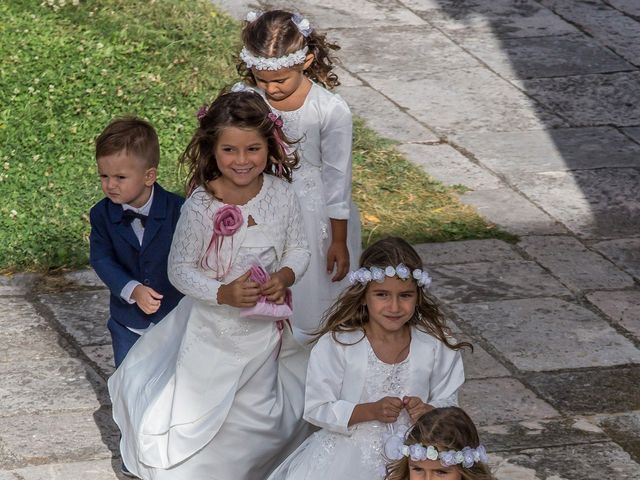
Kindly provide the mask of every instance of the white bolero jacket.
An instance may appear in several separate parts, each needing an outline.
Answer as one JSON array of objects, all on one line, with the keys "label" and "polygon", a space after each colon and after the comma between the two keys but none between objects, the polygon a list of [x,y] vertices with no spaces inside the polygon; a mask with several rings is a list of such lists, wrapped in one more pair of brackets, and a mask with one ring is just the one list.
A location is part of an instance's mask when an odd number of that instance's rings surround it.
[{"label": "white bolero jacket", "polygon": [[[303,275],[309,263],[310,253],[302,222],[300,207],[292,186],[284,180],[264,173],[262,187],[258,194],[244,205],[239,205],[243,219],[242,225],[236,233],[230,237],[225,237],[218,256],[229,265],[233,264],[246,237],[249,216],[257,224],[267,225],[266,232],[271,238],[279,264],[278,268],[289,267],[293,271],[296,281]],[[198,187],[185,201],[175,231],[168,259],[168,277],[172,284],[184,294],[210,305],[217,305],[217,292],[222,283],[228,283],[235,278],[218,277],[217,271],[202,266],[202,260],[211,240],[215,214],[224,204],[210,195],[202,187]],[[216,265],[215,259],[209,265]]]},{"label": "white bolero jacket", "polygon": [[[365,384],[368,353],[366,340],[358,341],[364,336],[361,331],[336,333],[336,338],[347,345],[342,345],[334,340],[331,333],[324,334],[312,349],[307,370],[304,419],[317,426],[339,433],[350,435],[348,424],[354,408],[360,401]],[[406,387],[407,395],[420,397],[423,402],[431,404],[452,398],[464,381],[464,373],[461,352],[446,347],[441,341],[424,332],[412,327],[409,359],[410,381]]]}]

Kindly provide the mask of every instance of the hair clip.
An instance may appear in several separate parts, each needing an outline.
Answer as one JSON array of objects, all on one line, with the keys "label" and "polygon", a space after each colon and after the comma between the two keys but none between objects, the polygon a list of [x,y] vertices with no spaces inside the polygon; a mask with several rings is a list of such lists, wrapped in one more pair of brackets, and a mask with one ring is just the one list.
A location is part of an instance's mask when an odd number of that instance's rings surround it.
[{"label": "hair clip", "polygon": [[195,114],[196,118],[200,121],[201,120],[207,115],[209,107],[206,103],[199,108]]},{"label": "hair clip", "polygon": [[268,113],[268,118],[273,122],[276,127],[281,128],[283,127],[283,121],[280,115],[277,114],[273,112]]},{"label": "hair clip", "polygon": [[313,29],[310,24],[309,20],[298,13],[294,13],[291,18],[292,21],[300,32],[304,37],[308,37],[312,33]]},{"label": "hair clip", "polygon": [[250,23],[254,22],[256,20],[261,16],[262,16],[263,12],[257,11],[249,11],[246,15],[245,20]]}]

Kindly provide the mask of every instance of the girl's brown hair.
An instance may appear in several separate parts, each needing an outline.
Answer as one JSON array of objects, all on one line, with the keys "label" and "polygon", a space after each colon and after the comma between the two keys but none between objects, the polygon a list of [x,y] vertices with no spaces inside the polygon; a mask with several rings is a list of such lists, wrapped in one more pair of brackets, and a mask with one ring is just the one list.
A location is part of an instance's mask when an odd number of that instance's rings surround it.
[{"label": "girl's brown hair", "polygon": [[[370,283],[366,285],[357,282],[344,290],[337,300],[325,314],[322,327],[317,333],[318,337],[329,332],[333,332],[333,337],[337,341],[336,332],[362,330],[364,339],[364,326],[368,321],[368,312],[364,301],[366,292]],[[360,257],[360,267],[370,268],[374,266],[384,269],[388,266],[396,266],[402,263],[411,271],[422,268],[421,258],[409,243],[398,237],[387,237],[376,242],[367,248]],[[432,297],[416,284],[417,294],[416,309],[408,324],[417,328],[431,335],[441,341],[448,347],[456,350],[465,347],[473,348],[469,342],[454,342],[450,336],[450,329],[446,326],[444,316]],[[406,280],[415,283],[415,279]]]},{"label": "girl's brown hair", "polygon": [[[308,54],[314,54],[314,60],[308,69],[304,73],[311,79],[330,89],[340,84],[337,76],[332,70],[334,66],[334,58],[330,55],[330,51],[340,49],[338,45],[328,42],[325,35],[319,33],[314,29],[307,37],[303,36],[292,20],[293,13],[282,10],[272,10],[264,13],[252,22],[246,22],[242,31],[242,38],[244,46],[254,55],[269,58],[285,56],[308,46]],[[244,81],[252,85],[256,84],[253,74],[240,58],[237,63],[237,71]]]},{"label": "girl's brown hair", "polygon": [[221,93],[211,105],[202,107],[198,113],[199,125],[187,147],[178,160],[188,168],[188,178],[186,186],[187,195],[197,187],[202,186],[209,191],[208,182],[219,177],[221,173],[215,158],[215,148],[222,131],[228,127],[256,130],[267,142],[268,150],[267,162],[264,173],[279,176],[291,182],[292,171],[298,165],[298,153],[292,149],[286,148],[294,143],[286,137],[281,127],[274,122],[272,112],[264,99],[258,94],[251,91]]},{"label": "girl's brown hair", "polygon": [[[477,448],[480,444],[477,430],[470,417],[459,407],[434,408],[422,416],[414,425],[409,432],[404,443],[409,446],[415,444],[430,445],[436,447],[439,452],[452,450],[459,451],[466,447]],[[469,468],[465,468],[460,465],[454,466],[459,472],[463,480],[495,480],[487,464],[476,462]],[[409,480],[409,459],[405,457],[399,460],[389,463],[386,468],[387,472],[385,480]]]}]

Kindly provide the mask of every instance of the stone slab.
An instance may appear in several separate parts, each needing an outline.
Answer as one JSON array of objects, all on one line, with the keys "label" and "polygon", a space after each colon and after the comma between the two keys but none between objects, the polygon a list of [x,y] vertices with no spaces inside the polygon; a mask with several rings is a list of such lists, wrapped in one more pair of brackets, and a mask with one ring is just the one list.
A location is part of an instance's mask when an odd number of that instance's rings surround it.
[{"label": "stone slab", "polygon": [[473,380],[468,381],[460,388],[460,405],[470,416],[478,426],[494,425],[508,422],[543,419],[558,416],[558,412],[551,406],[537,397],[520,382],[512,378],[498,378],[494,379]]},{"label": "stone slab", "polygon": [[333,28],[351,28],[384,27],[403,25],[409,26],[414,25],[425,25],[424,21],[409,10],[391,1],[379,1],[373,2],[365,0],[351,0],[347,7],[342,0],[328,0],[321,2],[313,0],[283,0],[278,2],[278,7],[286,10],[304,12],[305,16],[309,18],[313,26],[317,24],[322,31]]},{"label": "stone slab", "polygon": [[[333,72],[337,75],[340,82],[340,86],[349,87],[364,87],[364,83],[350,72],[344,68],[340,66],[334,66]],[[341,64],[340,60],[337,64]]]},{"label": "stone slab", "polygon": [[18,478],[20,477],[15,476],[12,472],[8,471],[0,471],[0,480],[22,480]]},{"label": "stone slab", "polygon": [[609,319],[622,327],[632,334],[640,342],[640,290],[627,290],[625,291],[605,291],[593,292],[586,295],[587,299],[607,316]]},{"label": "stone slab", "polygon": [[522,248],[541,265],[547,269],[566,286],[572,290],[577,291],[601,289],[614,289],[632,287],[634,283],[633,279],[599,254],[589,250],[574,237],[566,236],[529,236],[522,238],[518,245]]},{"label": "stone slab", "polygon": [[457,70],[455,75],[445,72],[426,75],[407,73],[402,88],[398,88],[398,80],[384,73],[367,72],[361,74],[363,80],[392,100],[415,118],[439,134],[447,134],[470,131],[515,131],[552,128],[563,126],[565,122],[549,111],[541,110],[536,103],[511,84],[484,68],[468,68]]},{"label": "stone slab", "polygon": [[0,363],[0,403],[2,407],[1,416],[41,412],[53,412],[60,411],[98,409],[101,405],[109,402],[105,382],[90,368],[77,359],[70,358],[54,362],[48,361],[36,361],[28,358],[21,361],[8,364]]},{"label": "stone slab", "polygon": [[575,34],[553,36],[518,38],[500,38],[491,33],[486,35],[466,37],[461,41],[461,46],[478,58],[494,71],[503,77],[513,79],[539,78],[614,72],[634,70],[633,66],[609,50],[603,47],[585,35]]},{"label": "stone slab", "polygon": [[638,196],[637,191],[640,184],[640,169],[624,168],[605,168],[597,170],[583,170],[571,172],[550,172],[514,175],[512,183],[534,203],[563,224],[575,234],[581,237],[595,239],[617,238],[636,235],[640,232],[640,221]]},{"label": "stone slab", "polygon": [[527,93],[549,109],[568,120],[571,126],[589,126],[600,125],[633,126],[640,124],[640,111],[637,100],[640,96],[640,72],[589,75],[526,80],[522,82],[523,88]]},{"label": "stone slab", "polygon": [[514,249],[512,245],[503,241],[494,239],[487,239],[485,240],[474,240],[434,243],[427,243],[414,245],[414,247],[421,257],[423,262],[428,269],[433,265],[470,263],[485,262],[510,261],[518,261],[523,259]]},{"label": "stone slab", "polygon": [[367,86],[351,87],[339,86],[337,91],[347,102],[354,113],[364,118],[367,126],[373,129],[382,136],[396,141],[409,142],[435,142],[439,140],[436,135],[409,115],[400,110],[392,102],[376,91]]},{"label": "stone slab", "polygon": [[582,445],[570,445],[552,448],[541,448],[526,450],[516,453],[496,455],[492,460],[495,465],[493,472],[497,480],[601,480],[607,478],[619,480],[637,480],[640,476],[640,466],[630,458],[629,454],[612,442]]},{"label": "stone slab", "polygon": [[103,460],[67,463],[61,463],[33,466],[15,470],[15,474],[17,474],[21,480],[122,480],[127,478],[121,475],[116,475],[114,468],[119,468],[119,460]]},{"label": "stone slab", "polygon": [[622,129],[623,132],[637,143],[640,143],[640,127],[628,127],[630,128],[626,128]]},{"label": "stone slab", "polygon": [[398,149],[413,163],[420,166],[429,175],[447,185],[463,185],[474,190],[481,189],[494,189],[506,186],[501,180],[489,171],[474,163],[457,150],[446,144],[433,145],[403,144]]},{"label": "stone slab", "polygon": [[233,17],[243,21],[248,11],[258,11],[262,9],[259,4],[259,0],[212,0],[212,4],[220,10],[226,12]]},{"label": "stone slab", "polygon": [[20,464],[20,459],[12,452],[8,450],[1,437],[0,438],[0,480],[3,480],[2,472],[4,469],[17,468]]},{"label": "stone slab", "polygon": [[628,239],[622,239],[600,242],[592,246],[608,258],[619,267],[635,277],[640,282],[640,238],[630,238]]},{"label": "stone slab", "polygon": [[608,0],[608,3],[619,10],[629,15],[633,15],[640,18],[640,3],[637,2],[637,0]]},{"label": "stone slab", "polygon": [[43,295],[39,297],[40,301],[52,311],[54,319],[61,324],[66,331],[82,346],[91,345],[110,344],[110,336],[106,326],[109,315],[109,290],[98,290],[96,291],[78,291]]},{"label": "stone slab", "polygon": [[579,418],[558,418],[526,421],[496,425],[488,425],[481,428],[479,433],[483,444],[492,452],[497,452],[536,448],[542,448],[567,445],[568,444],[586,444],[610,440],[597,424],[587,419],[578,417]]},{"label": "stone slab", "polygon": [[404,0],[403,5],[416,10],[419,15],[433,25],[443,30],[455,38],[463,38],[468,35],[480,33],[490,33],[504,38],[515,37],[532,37],[562,34],[576,32],[575,28],[532,0],[493,0],[489,2],[482,0],[439,0],[435,9],[431,0]]},{"label": "stone slab", "polygon": [[[350,71],[357,73],[370,72],[385,72],[396,75],[400,70],[404,74],[408,72],[427,74],[480,66],[479,62],[438,30],[421,26],[412,27],[400,26],[396,27],[351,29],[330,31],[329,38],[340,44],[339,56]],[[407,45],[411,45],[411,61],[407,62]]]},{"label": "stone slab", "polygon": [[96,366],[104,378],[109,377],[115,370],[113,351],[111,344],[107,345],[102,345],[81,347],[83,351],[87,356]]},{"label": "stone slab", "polygon": [[581,1],[567,2],[563,0],[541,0],[542,4],[548,7],[568,21],[573,23],[603,44],[635,65],[640,64],[640,22],[607,5],[603,2]]},{"label": "stone slab", "polygon": [[476,379],[480,379],[502,377],[506,377],[510,376],[510,372],[484,349],[480,346],[479,342],[471,338],[467,335],[455,333],[454,335],[457,341],[466,341],[472,343],[473,347],[473,352],[467,348],[462,350],[462,354],[466,381]]},{"label": "stone slab", "polygon": [[598,417],[599,424],[604,430],[610,438],[623,447],[631,456],[636,462],[640,463],[640,411],[636,411],[618,415]]},{"label": "stone slab", "polygon": [[81,287],[105,287],[105,285],[92,268],[89,268],[81,270],[65,273],[63,276],[65,279],[74,285]]},{"label": "stone slab", "polygon": [[470,304],[456,304],[451,306],[461,321],[469,325],[517,368],[522,371],[545,371],[575,368],[600,367],[633,363],[640,363],[640,351],[627,339],[618,333],[603,320],[582,306],[556,298],[539,298],[533,299],[508,300]]},{"label": "stone slab", "polygon": [[1,419],[3,427],[0,436],[8,449],[23,461],[32,464],[98,459],[112,457],[112,451],[117,452],[120,434],[112,420],[110,411],[99,410],[95,412],[88,411],[68,412],[57,414],[19,415]]},{"label": "stone slab", "polygon": [[564,372],[547,372],[527,374],[527,383],[535,389],[541,397],[564,414],[571,415],[583,415],[607,413],[622,413],[640,409],[640,365],[632,365],[609,368],[587,369]]},{"label": "stone slab", "polygon": [[434,281],[430,289],[438,299],[448,302],[465,303],[484,302],[514,298],[524,298],[569,295],[568,290],[533,262],[523,261],[484,262],[454,265],[444,265],[435,267],[431,270]]},{"label": "stone slab", "polygon": [[9,295],[23,295],[29,293],[35,284],[42,278],[42,274],[30,273],[19,273],[12,275],[0,275],[0,296]]},{"label": "stone slab", "polygon": [[627,167],[640,166],[640,146],[629,139],[615,129],[608,127],[585,127],[517,132],[488,132],[480,133],[470,132],[453,136],[452,140],[473,154],[479,163],[495,172],[512,179],[512,173],[560,171],[609,167]]}]

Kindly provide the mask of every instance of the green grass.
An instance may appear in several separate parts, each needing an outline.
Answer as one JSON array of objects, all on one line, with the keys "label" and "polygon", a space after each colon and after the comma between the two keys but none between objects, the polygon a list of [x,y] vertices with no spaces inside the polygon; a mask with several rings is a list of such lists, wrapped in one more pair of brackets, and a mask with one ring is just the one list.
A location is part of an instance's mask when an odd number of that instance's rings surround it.
[{"label": "green grass", "polygon": [[[95,168],[93,140],[113,117],[132,113],[150,120],[157,129],[161,140],[160,183],[172,190],[181,191],[184,177],[175,165],[195,126],[194,112],[199,105],[214,98],[219,90],[236,79],[233,57],[238,50],[239,24],[214,10],[207,0],[120,0],[82,1],[76,6],[69,0],[60,8],[60,0],[15,0],[0,3],[0,53],[0,224],[0,272],[32,270],[39,271],[85,266],[88,258],[89,208],[102,197]],[[372,240],[386,234],[400,234],[412,241],[422,241],[488,237],[501,235],[453,198],[451,191],[432,181],[400,157],[392,146],[358,124],[355,132],[354,197],[361,207],[365,240]]]}]

